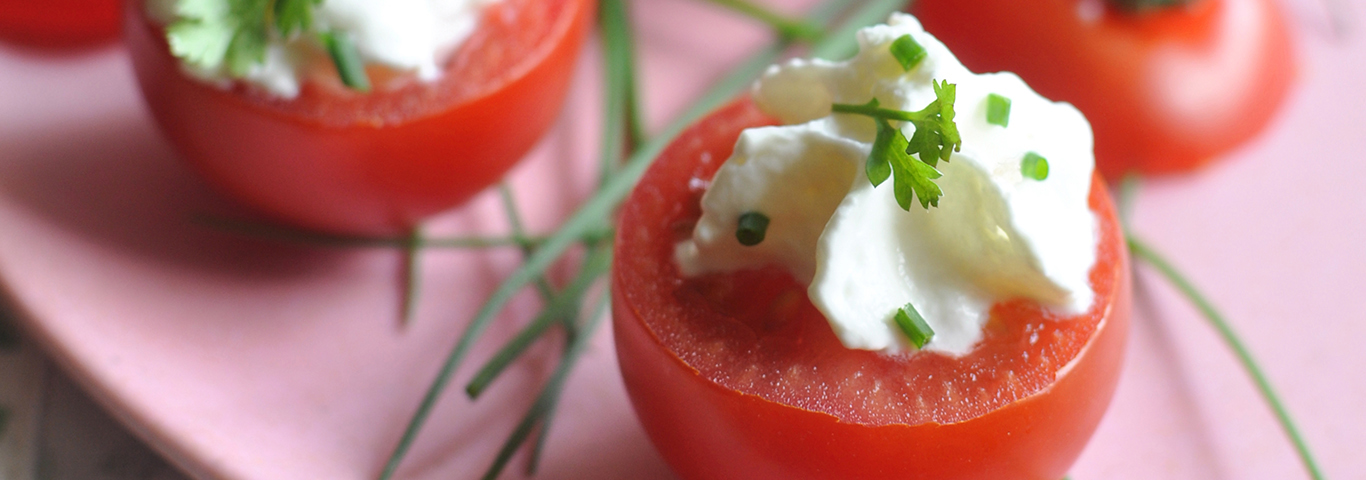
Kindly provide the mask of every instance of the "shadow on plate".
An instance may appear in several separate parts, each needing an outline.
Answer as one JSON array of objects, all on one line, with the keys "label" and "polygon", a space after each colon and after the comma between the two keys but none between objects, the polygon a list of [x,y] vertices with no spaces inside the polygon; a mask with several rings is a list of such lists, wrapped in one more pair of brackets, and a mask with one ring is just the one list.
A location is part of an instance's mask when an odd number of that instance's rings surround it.
[{"label": "shadow on plate", "polygon": [[0,196],[44,219],[93,242],[176,266],[201,270],[215,274],[269,278],[317,273],[332,268],[347,251],[303,246],[251,238],[205,226],[195,218],[252,218],[249,213],[212,193],[208,187],[180,164],[174,152],[144,116],[127,115],[62,123],[0,133]]}]

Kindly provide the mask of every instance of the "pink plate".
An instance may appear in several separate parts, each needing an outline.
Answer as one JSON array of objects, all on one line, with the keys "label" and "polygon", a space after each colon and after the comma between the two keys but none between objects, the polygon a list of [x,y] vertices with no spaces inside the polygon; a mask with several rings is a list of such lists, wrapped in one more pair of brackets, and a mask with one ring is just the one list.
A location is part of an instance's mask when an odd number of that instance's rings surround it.
[{"label": "pink plate", "polygon": [[[191,223],[194,215],[245,216],[182,168],[141,105],[124,51],[118,48],[60,56],[0,45],[0,279],[33,338],[114,415],[189,474],[206,479],[363,479],[375,477],[456,337],[494,285],[517,264],[516,251],[427,251],[422,258],[422,298],[413,324],[399,324],[402,255],[398,251],[324,248],[247,238]],[[1135,229],[1161,248],[1222,306],[1281,391],[1331,478],[1366,478],[1357,450],[1366,443],[1366,387],[1358,377],[1366,361],[1366,302],[1359,301],[1366,277],[1366,195],[1362,195],[1366,146],[1366,39],[1358,31],[1338,42],[1321,33],[1319,2],[1286,3],[1303,36],[1300,85],[1283,115],[1265,136],[1206,172],[1148,183],[1137,206]],[[1116,400],[1072,478],[1283,479],[1303,476],[1290,447],[1232,357],[1190,307],[1154,275],[1143,274],[1127,368]],[[479,476],[555,366],[561,338],[542,341],[475,403],[459,390],[475,368],[534,314],[539,302],[526,292],[499,319],[460,371],[400,473],[407,479],[461,479]],[[609,329],[601,329],[569,381],[537,479],[631,479],[672,478],[633,417],[616,369]],[[766,38],[763,28],[701,2],[682,0],[633,1],[649,124],[657,127]],[[532,232],[552,229],[591,188],[598,131],[600,57],[592,41],[561,122],[511,177]],[[432,223],[432,235],[503,235],[508,229],[492,192]],[[518,454],[506,476],[520,478],[525,454]],[[786,6],[797,12],[812,0],[792,0]]]}]

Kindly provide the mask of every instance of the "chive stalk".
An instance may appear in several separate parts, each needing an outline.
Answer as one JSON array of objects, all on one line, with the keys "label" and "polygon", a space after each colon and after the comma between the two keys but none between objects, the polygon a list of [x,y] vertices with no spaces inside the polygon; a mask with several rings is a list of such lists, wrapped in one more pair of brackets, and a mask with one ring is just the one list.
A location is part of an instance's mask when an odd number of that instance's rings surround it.
[{"label": "chive stalk", "polygon": [[1138,237],[1131,234],[1126,239],[1129,250],[1134,258],[1142,261],[1151,266],[1188,299],[1200,312],[1238,359],[1241,365],[1253,381],[1262,397],[1272,410],[1280,425],[1293,445],[1301,461],[1313,480],[1323,480],[1324,476],[1313,455],[1284,404],[1250,351],[1233,328],[1213,305],[1190,281],[1159,253]]},{"label": "chive stalk", "polygon": [[766,24],[785,40],[816,41],[821,39],[824,34],[824,29],[817,25],[808,21],[792,19],[747,0],[706,0],[711,3],[728,8]]},{"label": "chive stalk", "polygon": [[[756,77],[779,57],[790,41],[785,38],[758,52],[715,85],[712,89],[654,137],[643,143],[611,177],[553,234],[542,243],[493,293],[471,321],[449,353],[381,473],[380,479],[391,478],[419,432],[461,361],[495,316],[510,300],[515,293],[541,274],[564,253],[567,248],[605,223],[618,204],[634,186],[650,163],[685,128],[742,91]],[[872,23],[905,5],[904,1],[880,0],[867,4],[846,19],[845,24],[837,31],[854,30],[863,25],[850,26],[850,22]],[[812,47],[814,51],[838,51],[853,44],[850,36],[827,37]],[[834,16],[840,5],[848,5],[853,0],[830,0],[808,20],[823,23]],[[604,0],[604,5],[609,5],[621,0]]]},{"label": "chive stalk", "polygon": [[403,299],[400,313],[401,323],[405,327],[412,324],[412,320],[415,314],[420,290],[421,274],[421,262],[422,240],[423,236],[422,227],[418,226],[413,229],[404,250],[404,268]]},{"label": "chive stalk", "polygon": [[420,237],[415,239],[410,235],[398,237],[372,237],[335,234],[290,228],[271,224],[259,223],[212,216],[197,215],[191,218],[192,223],[233,234],[287,243],[333,248],[407,248],[415,242],[419,248],[487,249],[492,248],[519,247],[525,244],[538,245],[544,241],[544,237],[536,236],[514,236],[490,237],[478,236],[443,238],[435,237]]},{"label": "chive stalk", "polygon": [[[493,293],[476,314],[449,353],[381,473],[380,479],[391,478],[465,355],[496,315],[520,289],[539,276],[573,244],[585,238],[600,237],[602,227],[620,202],[633,187],[651,161],[684,129],[740,92],[770,64],[777,60],[792,40],[782,38],[774,44],[758,52],[715,85],[710,91],[655,136],[640,144],[623,165],[553,234],[548,237]],[[490,472],[500,470],[515,449],[526,437],[538,419],[542,418],[558,398],[558,386],[551,384],[546,389],[505,446]],[[842,23],[837,32],[852,31],[886,17],[891,12],[905,6],[905,1],[877,0],[864,5]],[[837,52],[853,49],[852,35],[825,37],[813,46],[813,52]],[[808,20],[824,23],[853,0],[830,0],[816,8]],[[585,339],[598,318],[593,318],[577,337]],[[609,12],[622,7],[611,5],[621,0],[604,0],[604,9]],[[567,372],[567,365],[572,364],[572,357],[565,357],[560,368]]]}]

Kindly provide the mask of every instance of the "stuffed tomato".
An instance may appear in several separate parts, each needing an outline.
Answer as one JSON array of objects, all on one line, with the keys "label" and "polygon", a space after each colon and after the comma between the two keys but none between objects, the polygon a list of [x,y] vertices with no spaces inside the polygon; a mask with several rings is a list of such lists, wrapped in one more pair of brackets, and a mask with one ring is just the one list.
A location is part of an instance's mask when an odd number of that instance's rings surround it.
[{"label": "stuffed tomato", "polygon": [[399,234],[408,232],[425,218],[464,202],[503,176],[540,138],[558,114],[594,5],[591,0],[503,0],[484,7],[472,32],[428,79],[418,79],[414,73],[366,64],[364,71],[375,85],[366,93],[343,86],[336,68],[323,57],[295,68],[300,74],[296,95],[286,98],[236,80],[203,80],[194,76],[170,51],[165,24],[150,20],[143,0],[131,0],[126,6],[126,35],[137,77],[152,114],[186,161],[222,192],[282,222],[309,229],[366,234]]},{"label": "stuffed tomato", "polygon": [[773,122],[745,101],[718,111],[689,130],[662,154],[625,205],[620,222],[612,283],[615,343],[623,376],[639,419],[666,460],[683,478],[827,478],[1060,479],[1081,451],[1102,416],[1117,383],[1127,331],[1129,303],[1128,273],[1121,233],[1102,181],[1094,181],[1090,205],[1101,221],[1101,241],[1091,278],[1097,297],[1087,313],[1067,320],[1046,320],[1037,305],[1019,301],[994,305],[984,340],[967,357],[895,356],[849,349],[840,344],[797,282],[785,273],[770,268],[686,279],[673,262],[675,244],[687,236],[700,213],[697,180],[711,177],[743,128]]},{"label": "stuffed tomato", "polygon": [[1126,173],[1158,174],[1191,171],[1242,145],[1266,128],[1287,98],[1297,69],[1287,21],[1272,0],[1202,0],[1180,1],[1128,0],[1048,0],[1025,2],[1010,0],[933,1],[917,2],[913,10],[929,30],[956,51],[967,66],[981,71],[1014,71],[1044,96],[1073,103],[1091,120],[1095,131],[1097,166],[1106,178],[1117,179]]},{"label": "stuffed tomato", "polygon": [[[1103,182],[1093,169],[1088,129],[1074,108],[1037,97],[1013,76],[970,74],[910,17],[894,16],[887,24],[862,31],[860,54],[848,62],[796,61],[769,70],[749,98],[727,106],[687,130],[662,153],[623,206],[617,235],[612,290],[615,338],[622,375],[638,416],[660,453],[684,479],[886,478],[1055,480],[1065,475],[1100,421],[1117,384],[1127,332],[1130,293],[1125,242]],[[1015,100],[1008,122],[994,105],[996,96]],[[878,174],[878,160],[892,162],[889,173]],[[944,144],[924,146],[934,136]]]}]

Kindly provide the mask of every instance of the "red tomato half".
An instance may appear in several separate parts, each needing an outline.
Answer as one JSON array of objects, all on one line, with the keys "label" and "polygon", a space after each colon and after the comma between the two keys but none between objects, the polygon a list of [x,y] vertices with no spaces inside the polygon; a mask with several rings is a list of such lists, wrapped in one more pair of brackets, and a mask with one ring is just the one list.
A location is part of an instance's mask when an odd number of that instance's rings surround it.
[{"label": "red tomato half", "polygon": [[1247,141],[1267,125],[1286,97],[1295,72],[1294,56],[1285,21],[1271,0],[1195,0],[1190,5],[1137,14],[1111,8],[1101,0],[927,0],[916,2],[914,11],[929,31],[940,38],[969,68],[978,71],[1014,71],[1046,98],[1074,103],[1093,124],[1097,166],[1105,177],[1115,179],[1128,172],[1166,173],[1192,170]]},{"label": "red tomato half", "polygon": [[138,0],[133,0],[125,17],[128,44],[143,93],[156,119],[186,160],[222,191],[283,221],[310,229],[369,234],[406,233],[427,217],[461,203],[502,177],[540,138],[558,114],[595,3],[590,0],[504,0],[485,10],[479,27],[454,56],[441,79],[431,85],[414,80],[382,79],[388,73],[372,68],[371,79],[379,79],[376,90],[366,95],[345,89],[325,58],[292,101],[277,99],[237,85],[228,90],[196,81],[182,74],[177,61],[169,54],[162,28],[146,21]]},{"label": "red tomato half", "polygon": [[111,40],[117,37],[119,32],[119,10],[120,0],[0,0],[0,39],[41,47],[69,47],[93,44]]},{"label": "red tomato half", "polygon": [[1063,476],[1092,434],[1116,387],[1127,331],[1129,300],[1127,261],[1118,224],[1099,176],[1093,183],[1089,204],[1100,220],[1101,240],[1091,278],[1098,300],[1089,312],[1071,319],[1050,318],[1036,303],[1012,301],[994,305],[983,341],[969,354],[958,359],[936,354],[892,355],[844,348],[801,286],[783,271],[771,269],[681,278],[672,259],[675,243],[688,237],[700,213],[701,179],[709,179],[728,156],[742,128],[772,123],[749,102],[740,102],[715,113],[681,136],[661,155],[624,206],[617,238],[612,292],[616,345],[624,381],[640,420],[662,455],[685,479],[1057,479]]}]

